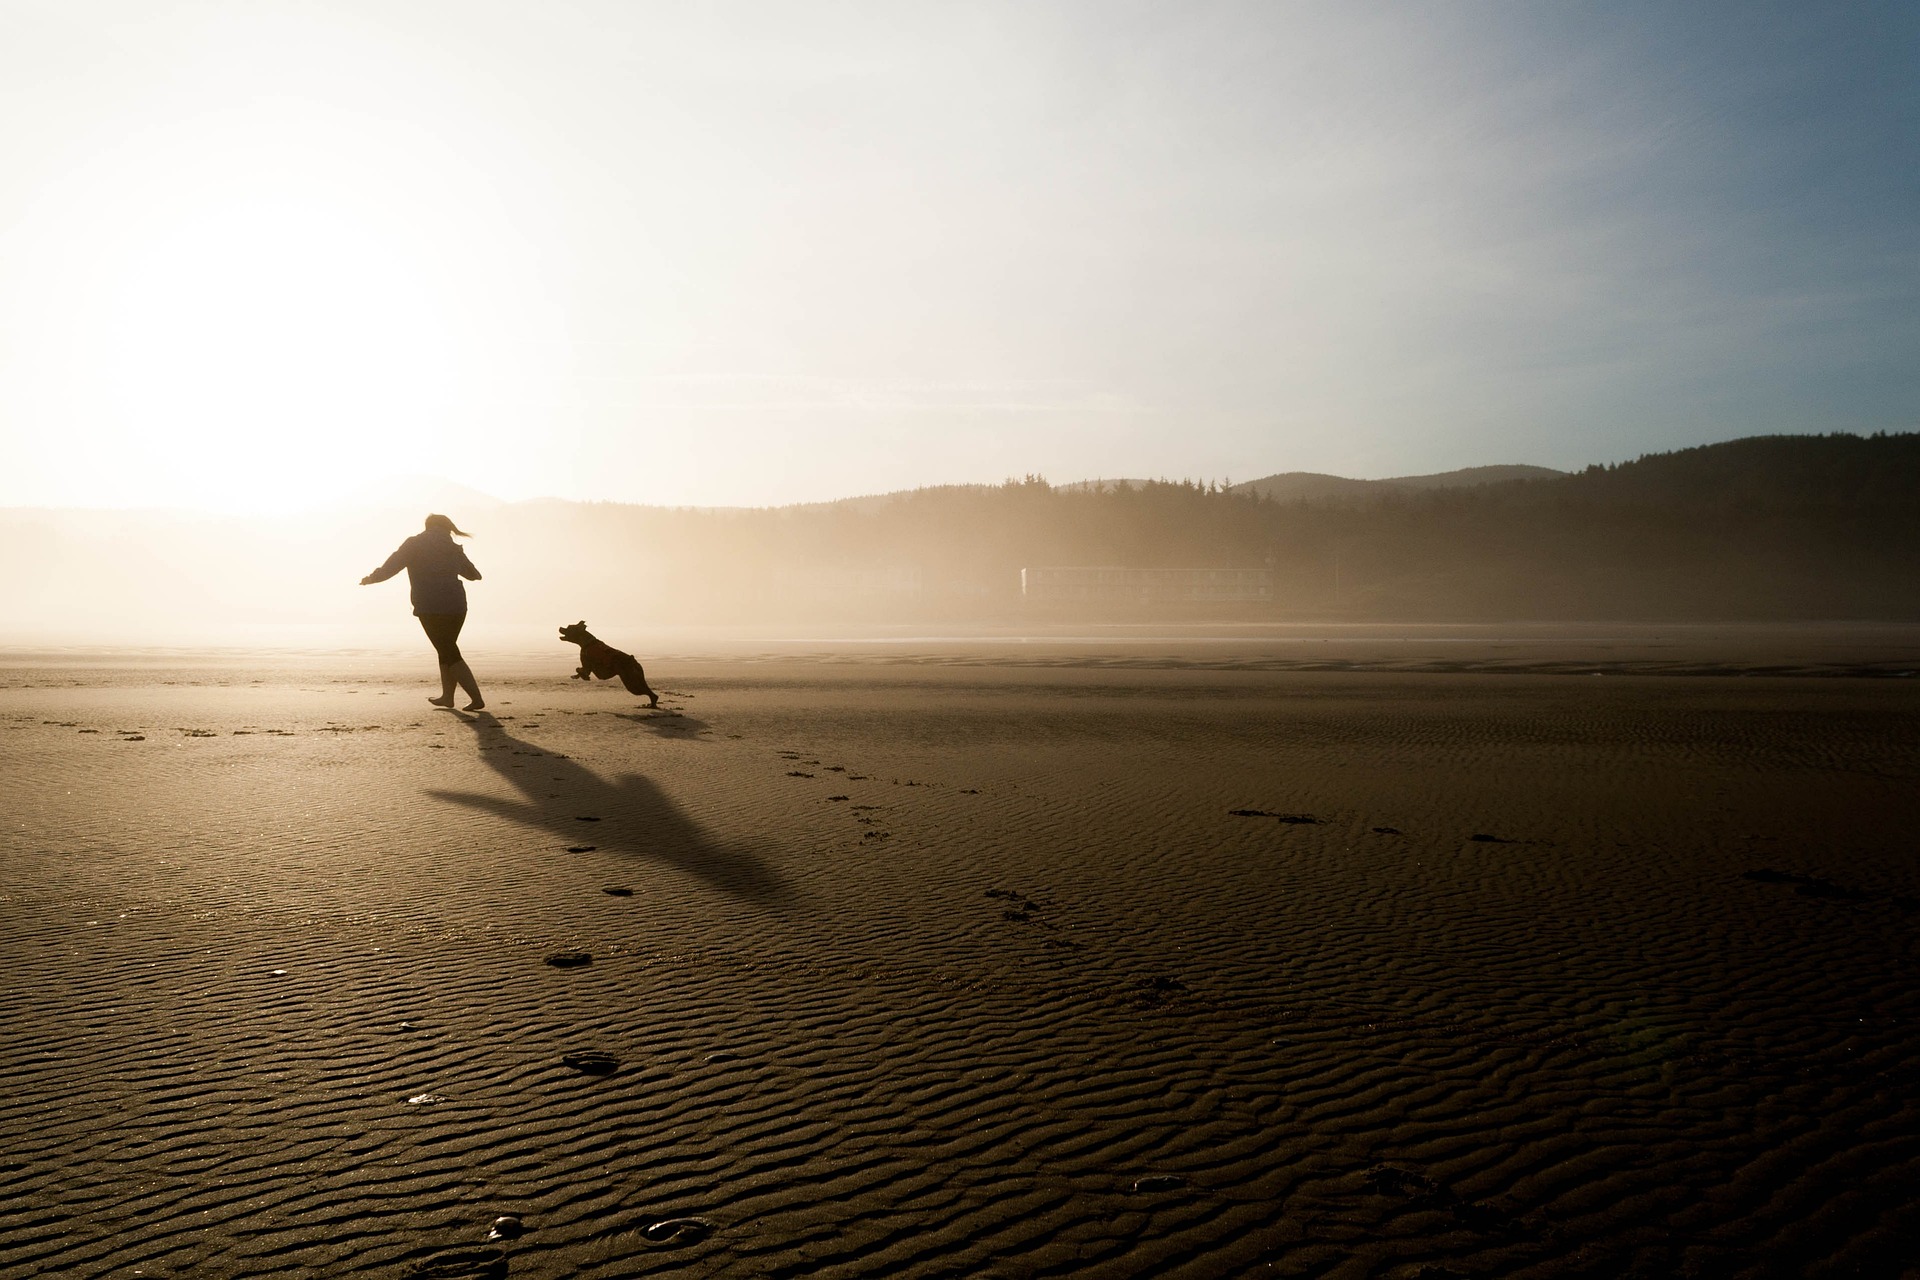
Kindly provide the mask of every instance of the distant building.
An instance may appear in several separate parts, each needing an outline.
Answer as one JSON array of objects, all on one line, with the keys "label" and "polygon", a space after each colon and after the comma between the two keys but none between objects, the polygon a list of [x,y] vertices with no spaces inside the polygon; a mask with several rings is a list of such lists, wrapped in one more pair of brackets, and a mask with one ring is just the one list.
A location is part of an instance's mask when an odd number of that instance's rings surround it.
[{"label": "distant building", "polygon": [[1272,601],[1273,593],[1270,571],[1262,569],[1171,569],[1104,567],[1046,567],[1021,569],[1022,597],[1035,601],[1167,603],[1254,602]]}]

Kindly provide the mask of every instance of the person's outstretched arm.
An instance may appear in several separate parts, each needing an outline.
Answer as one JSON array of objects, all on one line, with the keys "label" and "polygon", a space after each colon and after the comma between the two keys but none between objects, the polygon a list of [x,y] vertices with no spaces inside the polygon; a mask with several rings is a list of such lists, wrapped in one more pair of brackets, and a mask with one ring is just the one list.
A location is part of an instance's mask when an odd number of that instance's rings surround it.
[{"label": "person's outstretched arm", "polygon": [[474,567],[471,561],[466,555],[464,549],[460,549],[460,564],[457,571],[461,577],[471,581],[480,581],[482,577],[481,573]]},{"label": "person's outstretched arm", "polygon": [[371,585],[390,579],[405,566],[405,553],[407,549],[404,543],[378,568],[361,579],[360,585]]}]

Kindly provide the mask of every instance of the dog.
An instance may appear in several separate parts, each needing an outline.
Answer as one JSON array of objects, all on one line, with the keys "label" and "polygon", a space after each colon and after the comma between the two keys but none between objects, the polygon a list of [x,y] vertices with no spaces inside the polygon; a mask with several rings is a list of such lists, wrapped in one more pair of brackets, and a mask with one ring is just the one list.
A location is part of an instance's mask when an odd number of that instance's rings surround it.
[{"label": "dog", "polygon": [[633,655],[615,649],[596,638],[588,631],[586,622],[582,621],[558,628],[561,641],[580,645],[581,663],[571,678],[587,681],[594,677],[604,680],[618,676],[629,693],[648,697],[650,707],[658,708],[659,696],[648,684],[641,664]]}]

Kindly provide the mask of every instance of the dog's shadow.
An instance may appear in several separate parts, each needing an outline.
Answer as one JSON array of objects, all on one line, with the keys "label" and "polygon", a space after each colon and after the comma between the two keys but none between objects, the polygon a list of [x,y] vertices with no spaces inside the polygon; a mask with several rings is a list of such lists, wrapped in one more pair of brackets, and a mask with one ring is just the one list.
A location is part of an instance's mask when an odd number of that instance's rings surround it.
[{"label": "dog's shadow", "polygon": [[677,740],[690,740],[704,737],[712,728],[708,722],[674,711],[664,710],[652,711],[644,710],[636,712],[608,712],[615,717],[637,724],[648,731],[662,737]]},{"label": "dog's shadow", "polygon": [[521,799],[429,788],[429,796],[551,832],[569,844],[594,844],[598,850],[648,859],[699,879],[730,895],[778,908],[792,902],[796,895],[784,878],[757,851],[713,842],[653,781],[632,773],[610,781],[575,761],[513,736],[492,716],[459,716],[474,733],[480,758],[520,793]]}]

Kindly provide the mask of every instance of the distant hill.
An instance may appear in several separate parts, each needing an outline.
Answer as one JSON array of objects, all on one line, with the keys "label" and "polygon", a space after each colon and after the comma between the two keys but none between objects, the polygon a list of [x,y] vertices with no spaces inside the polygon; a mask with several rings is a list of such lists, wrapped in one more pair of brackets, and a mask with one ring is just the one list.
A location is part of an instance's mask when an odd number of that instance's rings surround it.
[{"label": "distant hill", "polygon": [[833,510],[869,513],[918,495],[983,493],[991,491],[995,486],[980,484],[938,485],[811,503],[799,504],[771,509],[792,513]]},{"label": "distant hill", "polygon": [[1523,480],[1540,480],[1556,478],[1568,474],[1549,468],[1524,464],[1498,464],[1460,469],[1436,474],[1383,479],[1374,483],[1413,489],[1465,488]]},{"label": "distant hill", "polygon": [[[1229,486],[1231,492],[1266,497],[1277,501],[1364,500],[1406,490],[1462,488],[1516,481],[1555,478],[1569,474],[1548,468],[1521,464],[1502,464],[1466,468],[1437,474],[1375,479],[1355,479],[1309,472],[1287,472]],[[999,486],[972,484],[968,485],[938,485],[783,507],[787,511],[821,510],[826,509],[873,511],[920,494],[938,493],[987,492]],[[1139,490],[1151,485],[1181,484],[1186,482],[1133,477],[1091,479],[1053,484],[1052,490],[1063,493],[1111,493],[1123,489]]]},{"label": "distant hill", "polygon": [[[1090,482],[1056,486],[1036,477],[994,486],[957,484],[787,508],[687,509],[545,499],[452,513],[477,534],[470,547],[487,578],[473,587],[477,615],[490,623],[548,626],[584,617],[617,633],[622,624],[786,623],[1248,618],[1404,621],[1838,619],[1920,620],[1920,435],[1755,437],[1561,474],[1534,467],[1491,467],[1380,482],[1286,474],[1225,489],[1192,482]],[[213,517],[178,513],[0,510],[0,588],[10,628],[101,636],[175,625],[238,636],[249,626],[392,625],[405,605],[357,580],[417,527],[425,492],[392,509],[356,508],[292,517]],[[1020,594],[1023,568],[1235,569],[1264,575],[1270,598],[1188,607],[1123,600],[1036,601]]]},{"label": "distant hill", "polygon": [[1346,501],[1374,499],[1392,491],[1467,488],[1524,480],[1546,480],[1568,474],[1548,468],[1521,464],[1506,464],[1474,467],[1427,475],[1365,480],[1308,472],[1280,473],[1231,486],[1234,492],[1255,495],[1277,501]]},{"label": "distant hill", "polygon": [[[1379,482],[1319,477],[1330,499],[1283,499],[1254,482],[1225,489],[1189,481],[1094,481],[1054,486],[1035,476],[997,486],[938,486],[803,507],[695,512],[603,504],[577,507],[565,531],[508,507],[498,518],[498,555],[530,555],[542,568],[542,588],[555,598],[598,597],[682,619],[1014,620],[1042,607],[1020,595],[1020,570],[1039,567],[1212,568],[1263,571],[1271,581],[1272,603],[1211,607],[1213,615],[1394,620],[1920,618],[1920,434],[1885,436],[1756,437],[1562,474],[1540,467],[1494,466]],[[1154,606],[1092,601],[1058,608],[1086,618],[1172,616]],[[569,545],[632,549],[626,567],[610,572],[599,558],[570,558]]]},{"label": "distant hill", "polygon": [[1538,490],[1536,494],[1645,508],[1703,508],[1752,514],[1825,513],[1851,519],[1886,516],[1910,521],[1920,513],[1920,433],[1872,435],[1762,436],[1644,456],[1629,462],[1588,468]]}]

